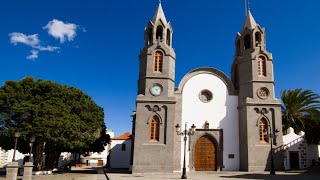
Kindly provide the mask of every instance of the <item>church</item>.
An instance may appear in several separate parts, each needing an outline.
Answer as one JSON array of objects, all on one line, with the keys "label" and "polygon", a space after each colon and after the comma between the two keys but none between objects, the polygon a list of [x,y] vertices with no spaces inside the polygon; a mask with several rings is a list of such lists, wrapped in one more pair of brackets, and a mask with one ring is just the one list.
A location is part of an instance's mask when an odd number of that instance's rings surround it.
[{"label": "church", "polygon": [[276,169],[281,171],[284,167],[284,154],[281,149],[282,138],[281,102],[275,98],[273,64],[272,54],[266,50],[266,38],[265,29],[256,23],[249,9],[248,11],[241,32],[236,33],[235,44],[235,51],[230,78],[223,72],[212,67],[202,67],[192,70],[184,76],[175,88],[175,68],[176,55],[172,45],[172,27],[166,18],[160,2],[158,7],[153,17],[147,24],[144,34],[144,45],[139,54],[140,63],[139,68],[138,93],[135,112],[133,116],[131,168],[133,173],[163,172],[167,173],[182,171],[184,164],[187,171],[261,171],[270,170],[272,163]]}]

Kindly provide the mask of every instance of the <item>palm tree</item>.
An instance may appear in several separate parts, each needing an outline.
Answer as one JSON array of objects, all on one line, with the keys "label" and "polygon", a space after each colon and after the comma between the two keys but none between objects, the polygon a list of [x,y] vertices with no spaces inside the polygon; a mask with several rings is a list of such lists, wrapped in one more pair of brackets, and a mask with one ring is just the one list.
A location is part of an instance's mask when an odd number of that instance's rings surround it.
[{"label": "palm tree", "polygon": [[281,98],[283,103],[282,108],[282,113],[283,133],[290,127],[294,128],[296,132],[306,131],[306,127],[308,128],[318,126],[319,121],[320,117],[319,118],[320,102],[320,96],[314,93],[310,90],[295,89],[293,90],[286,90],[281,93]]}]

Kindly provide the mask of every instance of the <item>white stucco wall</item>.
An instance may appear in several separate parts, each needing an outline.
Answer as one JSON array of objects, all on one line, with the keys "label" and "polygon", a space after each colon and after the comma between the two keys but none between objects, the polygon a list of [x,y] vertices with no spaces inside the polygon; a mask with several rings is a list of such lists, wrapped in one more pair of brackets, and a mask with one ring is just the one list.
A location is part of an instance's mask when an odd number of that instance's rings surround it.
[{"label": "white stucco wall", "polygon": [[[130,168],[130,164],[131,146],[131,141],[130,139],[128,140],[112,140],[111,144],[110,157],[110,168]],[[122,150],[122,144],[126,144],[126,146],[125,151]]]},{"label": "white stucco wall", "polygon": [[[238,96],[230,96],[226,85],[220,78],[210,74],[198,74],[188,80],[182,90],[182,130],[184,130],[184,125],[186,121],[189,129],[193,123],[198,128],[202,129],[206,121],[209,121],[209,129],[223,129],[223,163],[225,167],[223,170],[239,170],[239,137],[238,112],[237,108],[238,104]],[[205,89],[210,90],[213,95],[213,99],[207,103],[203,103],[199,98],[199,93]],[[183,162],[183,140],[181,137],[181,167]],[[234,159],[228,159],[228,154],[234,154]],[[189,163],[189,153],[187,150],[186,162]]]},{"label": "white stucco wall", "polygon": [[[320,150],[318,145],[311,144],[307,144],[303,136],[304,136],[304,131],[303,133],[302,131],[300,135],[295,134],[293,128],[289,128],[289,132],[288,134],[283,136],[283,141],[286,151],[286,159],[285,157],[284,162],[285,168],[286,170],[291,169],[290,164],[290,158],[289,156],[290,152],[298,152],[299,156],[299,165],[300,169],[302,169],[308,167],[312,165],[312,161],[313,159],[317,161],[319,157],[319,154]],[[307,159],[306,164],[303,164],[302,157],[306,155],[305,159]]]},{"label": "white stucco wall", "polygon": [[[107,144],[104,148],[105,148],[105,150],[101,152],[89,152],[89,156],[84,157],[83,155],[81,158],[81,162],[88,165],[88,166],[93,167],[98,167],[98,161],[100,160],[104,161],[103,162],[102,166],[105,166],[107,164],[107,160],[109,153],[110,148],[111,150],[111,144]],[[106,134],[110,135],[110,138],[114,138],[114,131],[112,130],[107,130]]]},{"label": "white stucco wall", "polygon": [[[21,153],[17,150],[16,149],[15,159],[18,163],[20,167],[21,166],[23,165],[23,160],[25,156],[23,153]],[[12,162],[13,155],[14,153],[14,149],[9,150],[8,151],[7,150],[8,154],[7,162]]]}]

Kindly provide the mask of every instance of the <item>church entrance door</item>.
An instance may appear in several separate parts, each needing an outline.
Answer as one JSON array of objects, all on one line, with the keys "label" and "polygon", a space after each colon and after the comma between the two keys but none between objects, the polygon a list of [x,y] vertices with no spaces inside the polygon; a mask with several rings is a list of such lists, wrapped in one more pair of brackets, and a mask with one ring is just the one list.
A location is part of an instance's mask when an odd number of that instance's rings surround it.
[{"label": "church entrance door", "polygon": [[216,148],[215,144],[210,137],[206,136],[203,136],[197,140],[195,147],[194,162],[195,163],[194,166],[196,171],[215,171],[216,169]]}]

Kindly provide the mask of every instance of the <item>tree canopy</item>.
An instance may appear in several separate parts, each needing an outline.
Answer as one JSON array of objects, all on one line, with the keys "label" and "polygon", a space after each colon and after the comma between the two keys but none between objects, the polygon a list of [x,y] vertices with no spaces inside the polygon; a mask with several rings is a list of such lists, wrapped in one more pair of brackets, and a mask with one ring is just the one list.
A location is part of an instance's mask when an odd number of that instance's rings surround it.
[{"label": "tree canopy", "polygon": [[[47,80],[36,80],[32,77],[27,77],[19,81],[6,81],[4,85],[0,89],[0,135],[2,140],[7,137],[12,137],[15,131],[20,131],[23,137],[18,149],[24,152],[28,151],[28,147],[23,146],[23,138],[26,142],[32,136],[36,136],[35,151],[39,155],[38,159],[39,167],[41,152],[46,151],[49,153],[53,151],[60,155],[60,151],[70,151],[76,149],[89,149],[94,144],[102,146],[109,142],[103,141],[97,142],[102,137],[105,130],[104,117],[103,109],[96,104],[90,97],[77,88],[65,85],[61,85]],[[13,148],[12,141],[5,143],[1,143],[8,146],[3,148]],[[94,149],[101,149],[104,147],[96,148]]]},{"label": "tree canopy", "polygon": [[320,96],[310,90],[295,89],[293,90],[286,90],[281,93],[281,98],[283,102],[282,111],[283,131],[285,132],[290,127],[294,128],[296,132],[304,131],[306,134],[306,138],[309,143],[314,143],[318,144],[320,139],[320,133],[316,133],[320,131]]}]

